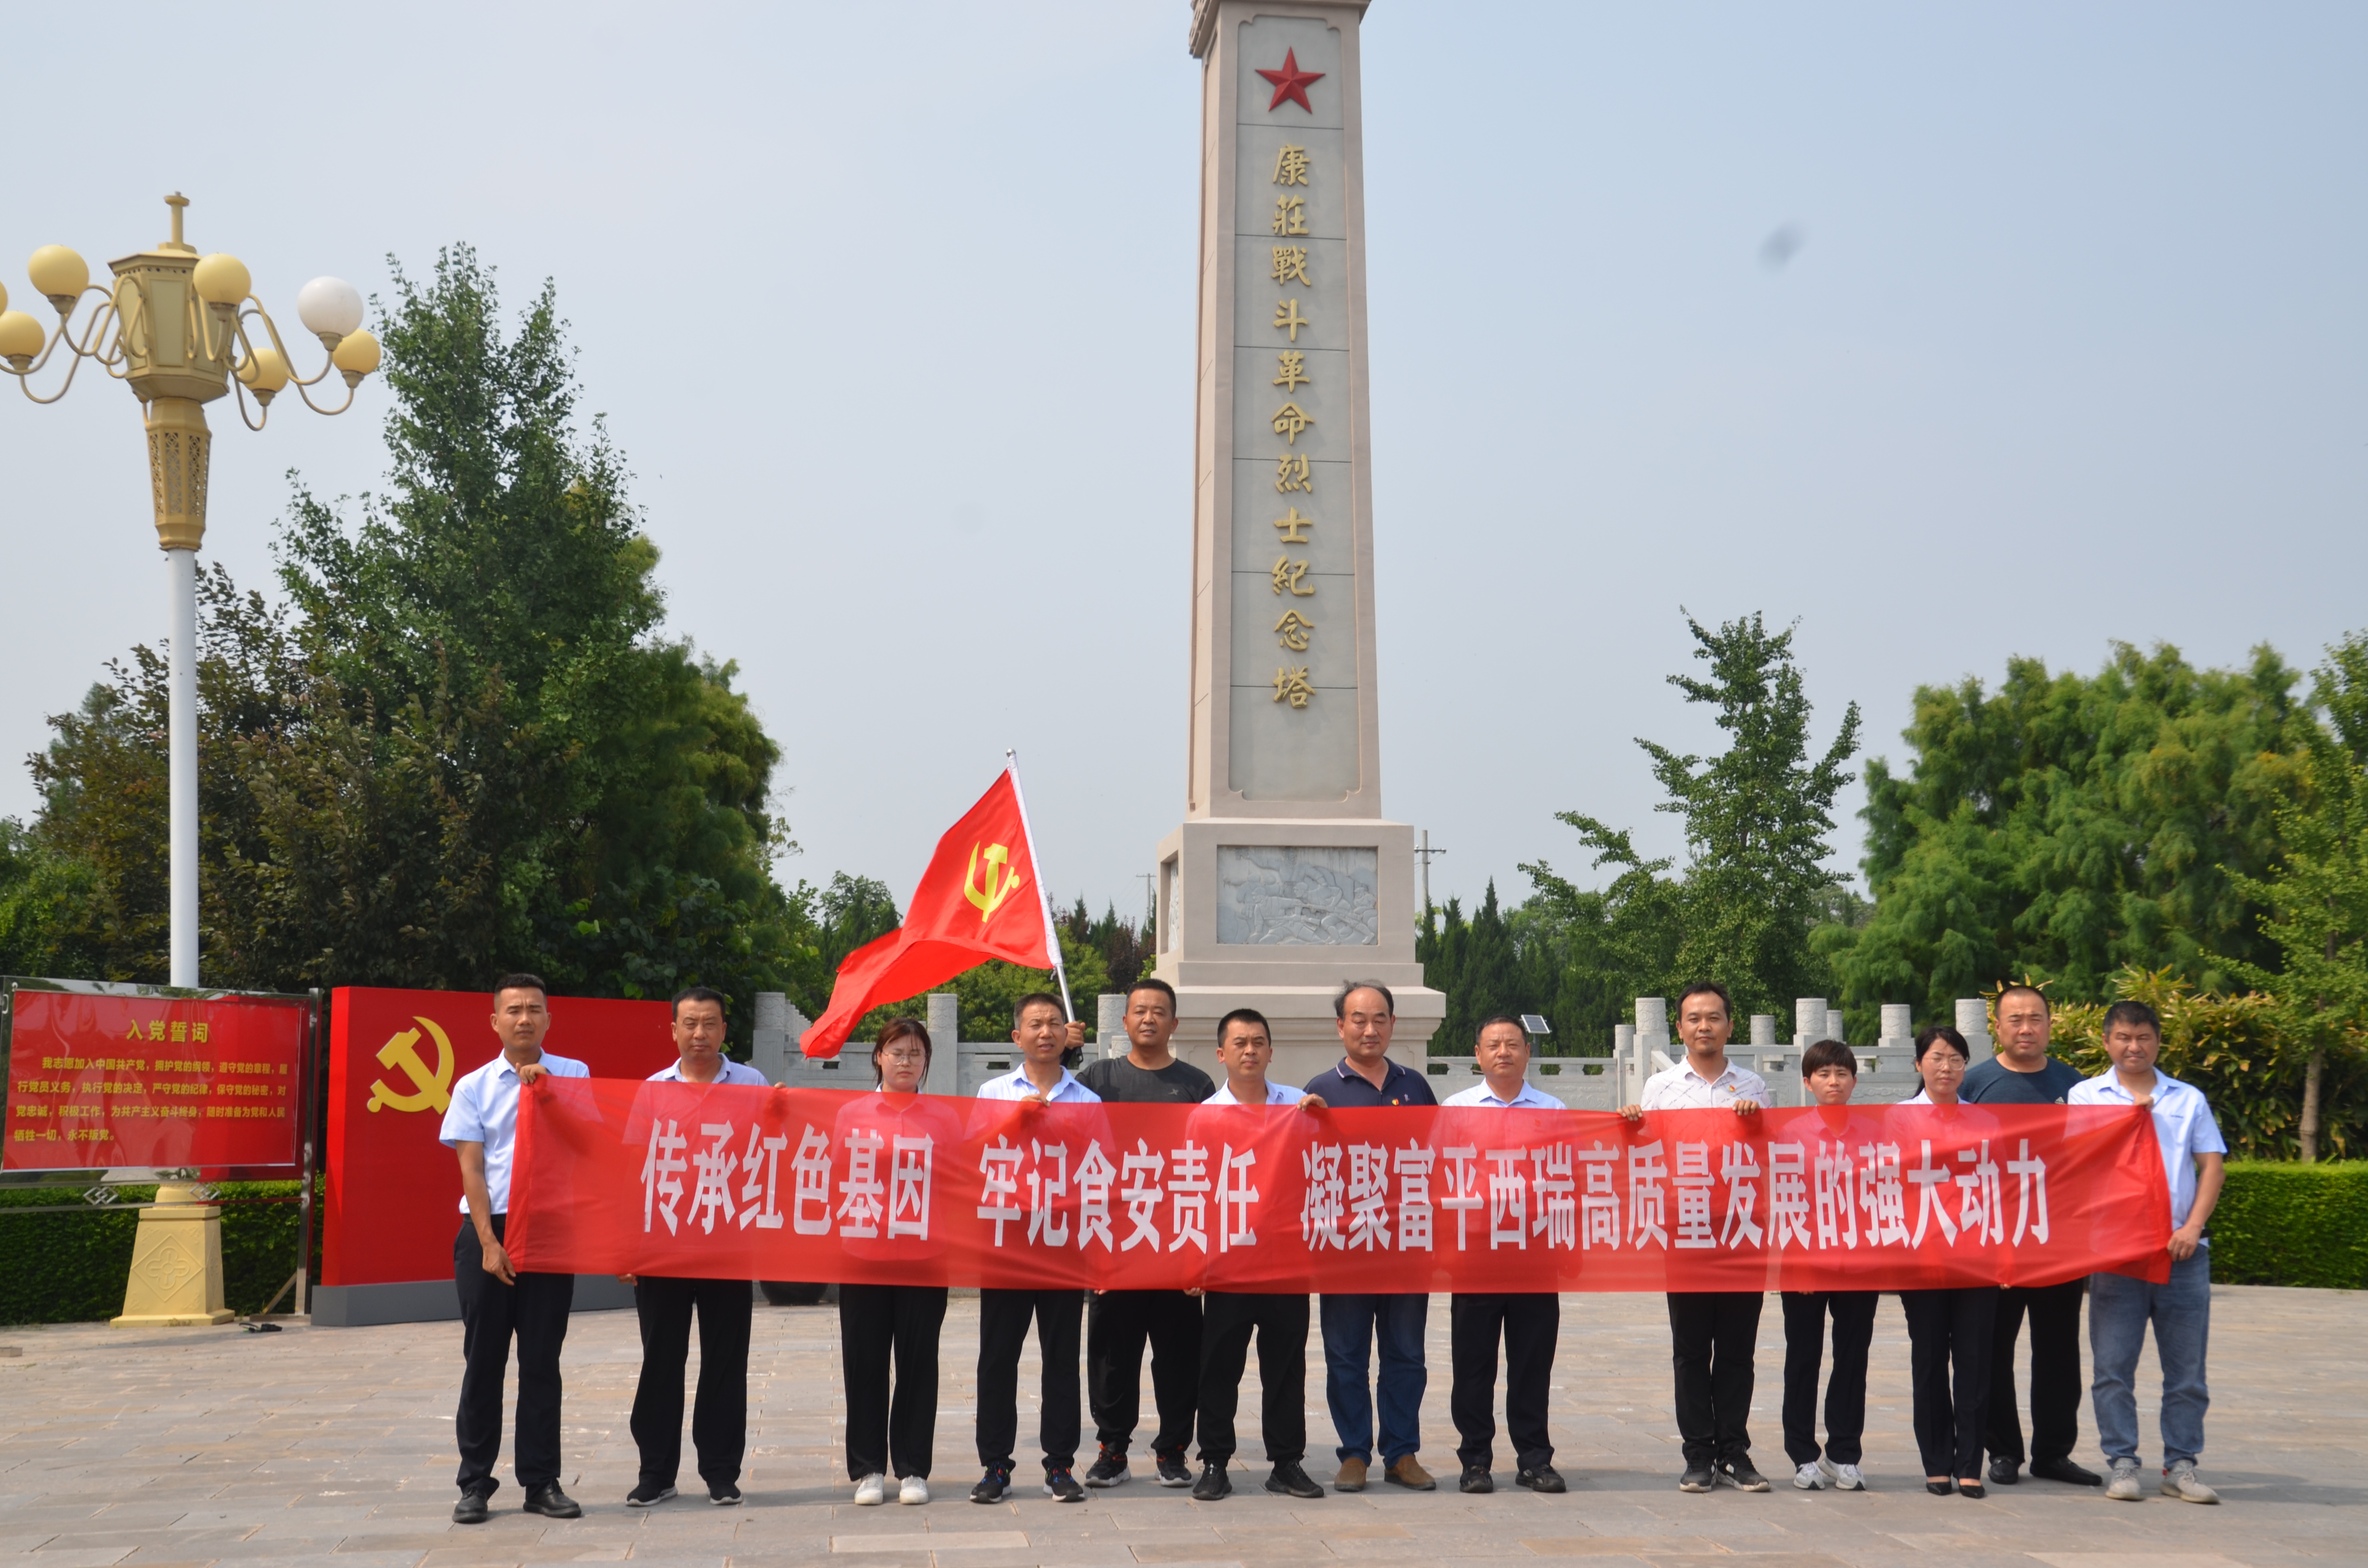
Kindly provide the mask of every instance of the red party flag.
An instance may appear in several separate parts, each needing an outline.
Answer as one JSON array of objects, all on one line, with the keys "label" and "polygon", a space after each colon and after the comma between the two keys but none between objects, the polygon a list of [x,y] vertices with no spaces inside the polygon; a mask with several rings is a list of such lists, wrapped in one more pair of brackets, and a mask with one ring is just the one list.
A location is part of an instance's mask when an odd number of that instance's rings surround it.
[{"label": "red party flag", "polygon": [[911,901],[904,926],[851,952],[841,964],[825,1014],[802,1036],[801,1049],[806,1057],[835,1057],[859,1021],[875,1006],[910,998],[986,960],[998,959],[1035,969],[1059,968],[1059,955],[1028,828],[1014,761],[978,801],[944,835]]}]

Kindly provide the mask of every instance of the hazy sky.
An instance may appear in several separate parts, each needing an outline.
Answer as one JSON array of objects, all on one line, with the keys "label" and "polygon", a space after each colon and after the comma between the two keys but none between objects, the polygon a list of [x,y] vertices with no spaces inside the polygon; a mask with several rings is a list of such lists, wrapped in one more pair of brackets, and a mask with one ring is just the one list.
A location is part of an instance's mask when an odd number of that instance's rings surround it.
[{"label": "hazy sky", "polygon": [[[1648,850],[1678,846],[1633,735],[1701,747],[1715,733],[1663,683],[1690,650],[1679,611],[1795,623],[1823,743],[1849,699],[1895,761],[1914,685],[1999,675],[2009,653],[2093,671],[2117,639],[2226,665],[2267,640],[2300,665],[2368,618],[2368,11],[2353,5],[1615,6],[1377,0],[1363,28],[1384,809],[1446,846],[1436,892],[1520,892],[1520,859],[1579,866],[1558,808],[1636,825]],[[441,244],[473,244],[519,307],[548,276],[574,328],[586,398],[630,459],[678,632],[733,660],[782,752],[783,806],[803,847],[784,880],[859,869],[907,894],[935,839],[1019,747],[1044,865],[1058,891],[1137,908],[1156,843],[1183,812],[1199,78],[1182,0],[985,5],[293,6],[130,7],[100,32],[71,6],[11,13],[12,86],[0,279],[45,321],[18,259],[54,240],[101,264],[164,236],[165,190],[188,192],[191,242],[239,255],[288,329],[297,287],[323,271],[387,293],[387,255],[423,275]],[[0,526],[10,588],[0,627],[0,815],[35,807],[20,765],[112,655],[163,633],[165,597],[134,400],[98,379],[51,409],[0,403]],[[324,421],[285,401],[258,437],[219,403],[208,558],[264,586],[292,468],[327,495],[380,482],[384,390],[369,385],[354,415]],[[193,118],[160,123],[151,93]]]}]

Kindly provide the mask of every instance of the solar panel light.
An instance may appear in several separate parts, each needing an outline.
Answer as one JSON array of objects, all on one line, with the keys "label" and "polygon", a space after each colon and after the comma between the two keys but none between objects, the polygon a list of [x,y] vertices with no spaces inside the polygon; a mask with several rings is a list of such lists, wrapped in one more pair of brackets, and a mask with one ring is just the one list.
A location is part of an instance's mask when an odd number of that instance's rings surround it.
[{"label": "solar panel light", "polygon": [[1521,1017],[1521,1023],[1525,1032],[1532,1036],[1548,1036],[1552,1032],[1546,1018],[1540,1015],[1524,1013]]}]

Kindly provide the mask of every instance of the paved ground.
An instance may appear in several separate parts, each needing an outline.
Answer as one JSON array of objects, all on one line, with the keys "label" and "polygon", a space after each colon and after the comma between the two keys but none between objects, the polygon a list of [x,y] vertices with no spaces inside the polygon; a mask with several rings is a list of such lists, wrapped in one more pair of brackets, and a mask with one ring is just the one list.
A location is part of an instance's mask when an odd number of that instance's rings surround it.
[{"label": "paved ground", "polygon": [[[1550,1499],[1508,1489],[1486,1497],[1375,1491],[1300,1504],[1257,1490],[1264,1467],[1235,1476],[1249,1490],[1212,1506],[1137,1481],[1070,1507],[1032,1494],[994,1508],[969,1505],[975,1301],[956,1298],[948,1324],[937,1480],[943,1496],[925,1508],[855,1508],[841,1466],[836,1309],[757,1309],[747,1506],[729,1511],[688,1499],[643,1515],[622,1507],[635,1468],[626,1418],[639,1352],[631,1313],[581,1314],[567,1343],[569,1487],[588,1511],[570,1524],[524,1517],[508,1483],[487,1527],[450,1525],[457,1324],[245,1335],[233,1329],[133,1334],[96,1325],[0,1330],[0,1559],[40,1568],[313,1560],[349,1568],[609,1560],[707,1565],[806,1561],[918,1568],[1331,1562],[1483,1563],[1588,1557],[1591,1568],[1901,1568],[1928,1560],[2056,1568],[2215,1568],[2368,1556],[2368,1296],[2226,1287],[2214,1291],[2214,1406],[2205,1472],[2228,1499],[2224,1506],[2105,1504],[2096,1493],[2031,1482],[1980,1502],[1925,1495],[1907,1426],[1907,1344],[1896,1307],[1886,1301],[1875,1345],[1867,1494],[1679,1494],[1665,1319],[1658,1297],[1567,1297],[1553,1403],[1559,1461],[1574,1491]],[[1771,1309],[1763,1331],[1755,1435],[1771,1477],[1782,1458],[1774,1409],[1782,1331]],[[1444,1370],[1434,1373],[1423,1423],[1428,1463],[1452,1471]],[[1431,1310],[1431,1366],[1446,1366],[1445,1301]],[[1311,1391],[1310,1433],[1329,1439],[1319,1381]]]}]

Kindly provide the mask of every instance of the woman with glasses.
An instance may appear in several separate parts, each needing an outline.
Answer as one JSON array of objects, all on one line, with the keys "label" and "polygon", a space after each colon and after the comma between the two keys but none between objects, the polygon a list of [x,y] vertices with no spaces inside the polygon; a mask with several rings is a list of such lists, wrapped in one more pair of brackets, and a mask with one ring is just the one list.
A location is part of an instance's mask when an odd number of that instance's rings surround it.
[{"label": "woman with glasses", "polygon": [[[1910,1339],[1914,1430],[1927,1473],[1927,1491],[1936,1495],[1986,1496],[1981,1468],[1989,1389],[1993,1326],[2000,1287],[1993,1285],[1900,1291]],[[1934,1027],[1916,1036],[1916,1062],[1924,1089],[1901,1105],[1933,1108],[1941,1132],[1959,1135],[1931,1141],[1934,1160],[1949,1159],[1960,1146],[1973,1147],[1995,1128],[1995,1118],[1961,1104],[1958,1091],[1970,1061],[1967,1042],[1954,1028]],[[1926,1143],[1926,1134],[1901,1139],[1903,1150]],[[1942,1187],[1934,1198],[1954,1198],[1953,1183]]]},{"label": "woman with glasses", "polygon": [[[945,1285],[841,1283],[838,1297],[843,1369],[848,1402],[846,1452],[858,1506],[877,1506],[888,1501],[890,1471],[898,1478],[896,1501],[911,1506],[928,1503],[939,1387],[939,1339],[949,1295]],[[913,1191],[915,1175],[926,1176],[936,1154],[961,1142],[962,1123],[941,1102],[924,1096],[932,1049],[928,1030],[913,1017],[896,1017],[881,1028],[871,1054],[877,1085],[873,1096],[854,1096],[837,1119],[833,1142],[835,1160],[869,1156],[881,1196],[870,1199],[871,1213],[854,1213],[844,1204],[837,1215],[842,1247],[852,1259],[894,1257],[907,1264],[942,1255],[942,1243],[895,1224],[899,1194]]]}]

